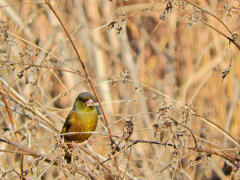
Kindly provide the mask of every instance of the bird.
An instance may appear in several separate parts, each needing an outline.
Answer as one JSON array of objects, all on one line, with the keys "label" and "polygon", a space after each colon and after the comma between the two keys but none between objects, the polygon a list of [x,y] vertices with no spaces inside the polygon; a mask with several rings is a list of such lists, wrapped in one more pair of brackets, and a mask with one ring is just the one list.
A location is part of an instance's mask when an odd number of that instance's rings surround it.
[{"label": "bird", "polygon": [[[64,140],[64,142],[69,143],[66,145],[70,148],[72,148],[74,143],[81,143],[87,140],[93,134],[91,133],[86,133],[87,132],[91,132],[95,131],[96,127],[97,127],[99,110],[94,104],[95,99],[91,94],[87,92],[83,92],[78,95],[75,101],[72,109],[68,115],[66,119],[61,132],[61,136]],[[64,157],[67,161],[69,164],[71,161],[71,154],[68,150],[68,152],[66,152]],[[65,133],[71,133],[69,134],[63,134]],[[71,144],[72,141],[72,146]]]}]

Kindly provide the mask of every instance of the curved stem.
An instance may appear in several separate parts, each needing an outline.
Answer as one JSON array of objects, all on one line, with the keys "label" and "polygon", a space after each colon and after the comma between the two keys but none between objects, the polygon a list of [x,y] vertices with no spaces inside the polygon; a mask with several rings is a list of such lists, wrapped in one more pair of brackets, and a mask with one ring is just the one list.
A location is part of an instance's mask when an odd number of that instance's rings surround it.
[{"label": "curved stem", "polygon": [[[109,128],[109,124],[105,113],[99,96],[95,87],[94,86],[92,81],[91,78],[90,79],[84,63],[83,62],[81,57],[70,35],[67,29],[61,20],[61,19],[50,2],[49,0],[45,0],[46,3],[51,10],[55,15],[60,23],[65,32],[67,36],[70,41],[71,45],[72,45],[80,63],[84,71],[86,78],[90,85],[99,103],[100,109],[101,109],[104,120],[109,134],[111,135],[109,136],[110,142],[112,142],[111,129]],[[117,161],[117,159],[115,156],[114,159],[117,171],[119,176],[121,177],[121,175]]]},{"label": "curved stem", "polygon": [[[199,6],[188,1],[189,0],[183,0],[187,3],[199,9],[203,12],[211,16],[221,23],[227,30],[230,34],[231,36],[232,34],[232,33],[230,29],[228,28],[226,24],[215,15],[205,10]],[[199,20],[206,25],[220,34],[226,38],[231,42],[240,50],[240,45],[236,43],[234,39],[232,38],[234,37],[230,38],[229,36],[218,30],[214,27],[205,21],[201,19]]]},{"label": "curved stem", "polygon": [[209,15],[213,17],[219,21],[227,30],[231,35],[232,33],[228,27],[215,15],[205,10],[199,6],[188,1],[189,0],[184,0],[185,2],[199,9]]}]

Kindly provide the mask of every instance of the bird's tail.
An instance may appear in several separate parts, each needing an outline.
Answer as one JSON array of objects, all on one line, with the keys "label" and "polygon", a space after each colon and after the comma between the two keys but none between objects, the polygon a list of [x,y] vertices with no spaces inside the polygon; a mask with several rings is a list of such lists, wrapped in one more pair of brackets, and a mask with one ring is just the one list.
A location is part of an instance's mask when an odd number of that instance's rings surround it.
[{"label": "bird's tail", "polygon": [[66,163],[71,163],[72,155],[72,153],[70,152],[66,152],[64,156],[64,159],[68,162]]}]

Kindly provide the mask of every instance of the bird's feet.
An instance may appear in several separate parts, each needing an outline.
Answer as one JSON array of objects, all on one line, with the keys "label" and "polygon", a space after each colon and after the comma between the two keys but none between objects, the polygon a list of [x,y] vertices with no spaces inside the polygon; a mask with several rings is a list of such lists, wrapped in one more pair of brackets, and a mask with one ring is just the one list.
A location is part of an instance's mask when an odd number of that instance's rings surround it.
[{"label": "bird's feet", "polygon": [[90,138],[86,141],[88,141],[88,145],[91,146],[92,146],[93,142]]},{"label": "bird's feet", "polygon": [[72,145],[73,149],[77,147],[77,143],[74,142],[76,141],[72,141]]}]

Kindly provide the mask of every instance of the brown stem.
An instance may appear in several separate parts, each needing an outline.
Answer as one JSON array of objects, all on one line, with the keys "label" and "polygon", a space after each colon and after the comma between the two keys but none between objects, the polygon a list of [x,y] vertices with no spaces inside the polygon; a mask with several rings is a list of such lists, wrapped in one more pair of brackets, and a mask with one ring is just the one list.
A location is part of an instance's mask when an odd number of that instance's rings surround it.
[{"label": "brown stem", "polygon": [[[102,112],[103,117],[107,128],[108,132],[110,134],[109,138],[111,143],[113,141],[111,135],[111,129],[109,128],[109,124],[105,113],[99,96],[96,89],[93,84],[92,80],[90,79],[84,63],[83,62],[77,49],[67,29],[61,20],[61,19],[50,2],[49,0],[45,0],[46,3],[51,10],[55,15],[59,21],[66,34],[72,45],[80,63],[83,69],[86,76],[86,78],[90,85],[99,103],[100,108]],[[119,176],[121,177],[121,173],[117,162],[117,158],[115,156],[114,159],[117,171]]]},{"label": "brown stem", "polygon": [[230,162],[235,166],[237,165],[236,162],[236,160],[229,156],[225,154],[221,153],[218,152],[210,149],[203,148],[187,147],[187,149],[192,150],[198,152],[202,152],[215,155],[223,158],[229,161]]},{"label": "brown stem", "polygon": [[215,15],[205,10],[199,6],[197,6],[197,5],[192,3],[187,0],[184,0],[185,2],[193,6],[194,7],[198,8],[199,9],[209,15],[213,17],[219,21],[227,30],[231,35],[232,33],[228,27]]},{"label": "brown stem", "polygon": [[[192,3],[187,0],[183,0],[187,3],[199,9],[203,12],[213,17],[223,25],[227,30],[230,34],[231,36],[232,34],[232,33],[230,29],[225,25],[226,24],[222,22],[224,21],[222,21],[215,15],[205,10],[199,6],[196,6],[198,5]],[[240,50],[240,45],[236,43],[236,42],[233,38],[233,37],[231,38],[227,35],[217,29],[205,21],[201,19],[199,20],[206,25],[220,34],[226,38],[232,43]]]},{"label": "brown stem", "polygon": [[[17,128],[14,118],[12,112],[12,110],[11,110],[5,94],[1,92],[0,93],[1,95],[4,103],[5,105],[6,110],[8,114],[10,121],[14,130],[18,129]],[[2,83],[0,83],[1,85],[2,88]]]},{"label": "brown stem", "polygon": [[195,113],[194,112],[193,116],[199,117],[201,120],[210,125],[226,136],[228,138],[235,144],[239,147],[240,147],[240,143],[232,136],[222,128],[220,126],[213,122]]},{"label": "brown stem", "polygon": [[167,117],[176,123],[182,126],[188,130],[193,138],[195,144],[195,148],[199,147],[198,146],[196,139],[190,128],[183,124],[179,122],[172,118],[172,117],[169,116]]},{"label": "brown stem", "polygon": [[60,71],[66,72],[82,76],[82,77],[86,78],[86,77],[82,72],[78,71],[77,72],[73,71],[60,68],[53,67],[41,65],[32,64],[22,63],[16,63],[15,61],[15,64],[17,64],[25,66],[31,66],[39,68],[43,68],[55,70]]},{"label": "brown stem", "polygon": [[[6,95],[4,93],[0,92],[1,95],[4,103],[5,105],[6,110],[8,114],[10,121],[14,130],[14,132],[17,128],[12,112],[11,107],[10,109],[9,102],[7,100]],[[23,176],[23,161],[24,157],[23,154],[20,154],[20,164],[21,176]],[[3,89],[2,82],[1,84],[1,88]]]},{"label": "brown stem", "polygon": [[104,168],[110,173],[113,175],[111,169],[103,164],[101,162],[99,158],[90,152],[84,147],[82,146],[80,146],[78,147],[88,155],[98,162],[98,164],[102,166]]},{"label": "brown stem", "polygon": [[[229,161],[230,162],[235,166],[237,166],[237,161],[239,161],[239,160],[232,157],[224,153],[217,152],[217,151],[205,148],[188,147],[186,147],[187,149],[192,150],[198,152],[202,152],[215,155],[223,158]],[[154,141],[138,140],[135,141],[134,140],[132,144],[128,146],[128,148],[138,143],[157,144],[158,145],[169,146],[173,146],[173,144],[165,143],[161,143]]]},{"label": "brown stem", "polygon": [[[12,141],[3,137],[0,137],[0,142],[3,142],[13,146],[17,148],[17,150],[16,151],[6,150],[0,150],[0,152],[4,152],[13,153],[11,152],[17,153],[21,155],[27,154],[28,155],[39,158],[39,160],[43,159],[46,162],[58,166],[56,165],[60,165],[59,164],[58,162],[51,159],[42,154],[27,147]],[[77,168],[76,171],[80,174],[91,179],[97,179],[94,175],[94,174],[83,169],[79,168]]]},{"label": "brown stem", "polygon": [[18,103],[23,107],[31,112],[41,119],[44,123],[41,123],[52,128],[53,129],[57,132],[59,132],[59,130],[51,123],[47,121],[46,122],[46,118],[45,120],[44,117],[39,115],[39,113],[35,112],[36,111],[32,109],[32,107],[27,104],[17,97],[16,94],[15,94],[10,90],[4,87],[8,94],[5,94],[0,88],[0,94],[4,94],[5,96],[7,95],[10,99],[11,97],[11,100]]}]

